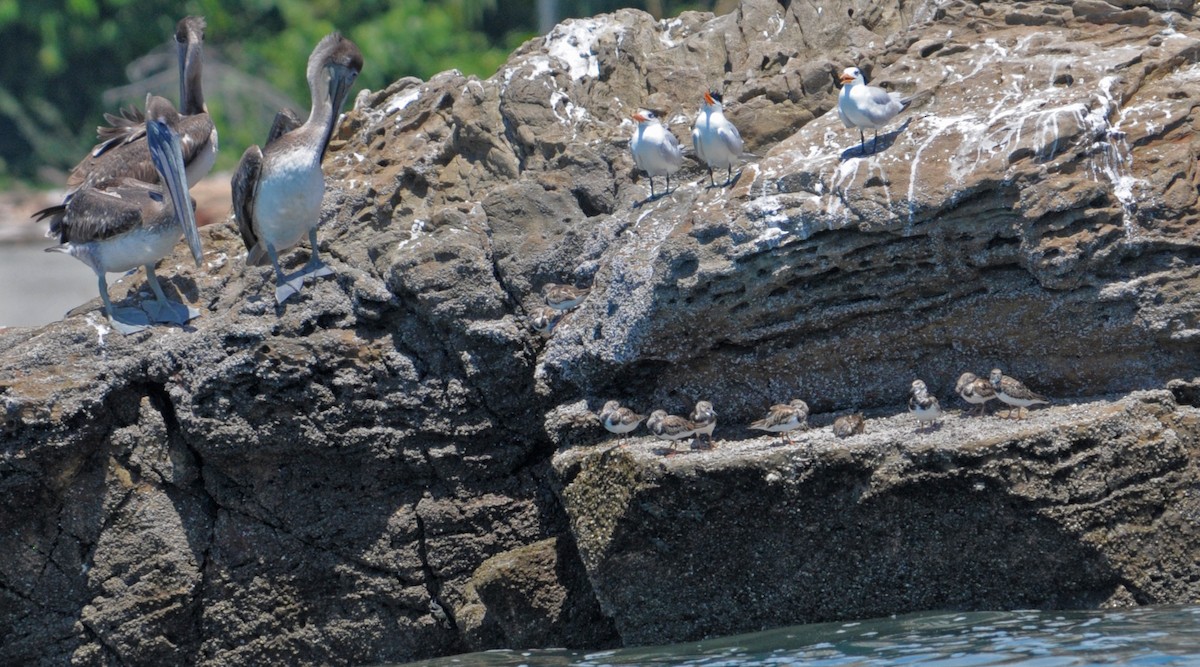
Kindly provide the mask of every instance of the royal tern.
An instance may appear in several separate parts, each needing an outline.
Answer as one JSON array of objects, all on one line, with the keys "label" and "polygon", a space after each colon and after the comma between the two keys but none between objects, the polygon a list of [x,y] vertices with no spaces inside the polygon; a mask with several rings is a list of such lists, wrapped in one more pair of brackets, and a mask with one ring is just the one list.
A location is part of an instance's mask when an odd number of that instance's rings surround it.
[{"label": "royal tern", "polygon": [[905,108],[911,100],[902,99],[899,93],[889,92],[881,88],[867,85],[864,75],[857,67],[847,67],[839,78],[842,86],[838,102],[838,115],[846,128],[856,128],[860,130],[860,148],[865,155],[865,140],[864,129],[873,129],[875,133],[872,148],[873,154],[878,137],[878,129],[885,125]]},{"label": "royal tern", "polygon": [[732,181],[732,167],[742,153],[743,142],[737,129],[724,115],[721,95],[716,92],[704,92],[703,102],[696,118],[692,133],[693,146],[698,157],[707,165],[710,177],[710,184],[714,186],[713,169],[727,168],[727,184]]},{"label": "royal tern", "polygon": [[654,176],[665,176],[667,192],[670,191],[670,175],[679,170],[682,163],[682,150],[675,136],[661,123],[653,112],[641,109],[631,117],[638,124],[630,141],[630,148],[637,168],[647,173],[651,187],[651,199],[654,195]]}]

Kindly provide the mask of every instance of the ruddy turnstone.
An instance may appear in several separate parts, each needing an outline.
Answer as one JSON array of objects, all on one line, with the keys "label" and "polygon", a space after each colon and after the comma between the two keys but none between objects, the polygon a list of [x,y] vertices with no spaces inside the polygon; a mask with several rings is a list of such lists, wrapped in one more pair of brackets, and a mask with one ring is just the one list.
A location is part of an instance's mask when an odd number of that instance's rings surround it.
[{"label": "ruddy turnstone", "polygon": [[833,431],[836,436],[840,438],[844,438],[865,432],[865,419],[862,413],[853,413],[836,418],[833,424]]},{"label": "ruddy turnstone", "polygon": [[670,175],[679,170],[682,164],[682,150],[674,134],[660,123],[656,115],[651,111],[642,109],[631,116],[637,124],[629,145],[637,168],[647,173],[650,179],[651,199],[654,195],[654,176],[666,176],[666,191],[670,192]]},{"label": "ruddy turnstone", "polygon": [[725,184],[732,182],[732,168],[742,153],[743,141],[736,127],[724,115],[721,94],[714,92],[704,92],[701,107],[695,121],[691,134],[695,153],[707,167],[710,177],[710,184],[715,187],[714,169],[727,168],[727,178]]},{"label": "ruddy turnstone", "polygon": [[978,407],[978,413],[981,417],[985,411],[987,402],[996,398],[996,392],[989,380],[977,377],[974,373],[964,372],[959,378],[956,384],[956,391],[963,400]]},{"label": "ruddy turnstone", "polygon": [[[695,425],[690,421],[682,417],[674,415],[668,415],[665,411],[660,409],[652,412],[647,421],[647,428],[657,437],[664,440],[677,441],[692,437],[695,432]],[[672,445],[672,454],[676,451]]]},{"label": "ruddy turnstone", "polygon": [[690,418],[693,424],[695,435],[707,435],[707,444],[710,449],[712,446],[712,436],[716,426],[716,414],[710,401],[699,401],[696,404]]},{"label": "ruddy turnstone", "polygon": [[531,313],[530,322],[532,328],[544,336],[549,338],[553,329],[562,317],[564,313],[547,306],[543,306],[536,309]]},{"label": "ruddy turnstone", "polygon": [[911,100],[905,100],[897,93],[891,93],[881,88],[867,85],[865,77],[857,66],[844,69],[840,79],[842,85],[838,102],[838,115],[846,128],[856,128],[860,130],[860,151],[865,154],[865,140],[864,129],[873,129],[875,133],[872,148],[874,154],[878,137],[878,129],[885,125],[908,105]]},{"label": "ruddy turnstone", "polygon": [[569,285],[550,283],[543,288],[546,304],[551,308],[558,311],[567,311],[579,305],[589,293],[590,289],[584,288],[579,288]]},{"label": "ruddy turnstone", "polygon": [[909,410],[914,413],[919,423],[920,429],[926,422],[930,422],[930,429],[936,421],[942,417],[942,410],[936,397],[929,393],[925,383],[919,379],[912,382],[911,389],[911,395],[909,403]]},{"label": "ruddy turnstone", "polygon": [[775,433],[783,433],[789,444],[793,443],[790,432],[798,428],[805,427],[809,412],[809,408],[803,400],[795,399],[786,404],[777,404],[770,407],[766,416],[752,423],[749,428]]},{"label": "ruddy turnstone", "polygon": [[611,433],[623,436],[635,430],[646,417],[638,414],[627,408],[620,406],[619,401],[611,400],[606,402],[598,416],[601,420],[605,429]]},{"label": "ruddy turnstone", "polygon": [[[1039,404],[1049,404],[1048,399],[1031,391],[1019,381],[1002,373],[1000,369],[996,368],[991,370],[990,381],[997,396],[1003,403],[1017,408],[1018,414],[1017,418],[1021,419],[1026,407]],[[1008,414],[1011,418],[1011,409]]]}]

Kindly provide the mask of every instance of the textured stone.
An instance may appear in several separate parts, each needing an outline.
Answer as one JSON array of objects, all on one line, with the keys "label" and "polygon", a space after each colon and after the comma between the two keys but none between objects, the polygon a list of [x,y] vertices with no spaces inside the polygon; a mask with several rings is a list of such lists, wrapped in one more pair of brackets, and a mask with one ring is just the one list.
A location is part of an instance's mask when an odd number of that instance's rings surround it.
[{"label": "textured stone", "polygon": [[[1187,3],[743,2],[731,14],[656,21],[642,11],[568,21],[521,47],[486,81],[451,71],[360,95],[326,154],[328,183],[320,248],[335,272],[279,308],[270,268],[244,268],[240,239],[229,221],[204,228],[205,266],[177,253],[159,267],[167,291],[203,310],[187,328],[166,327],[124,338],[106,331],[95,301],[42,330],[0,330],[0,663],[385,663],[503,645],[525,634],[487,621],[488,602],[470,585],[487,559],[551,538],[575,538],[604,612],[619,634],[597,643],[661,640],[783,621],[778,593],[738,594],[736,583],[796,575],[794,619],[1028,600],[1036,591],[1010,573],[995,586],[926,537],[908,535],[882,504],[855,504],[864,488],[900,505],[910,524],[957,536],[992,517],[1041,547],[1063,547],[1045,565],[1074,574],[1041,598],[1049,606],[1194,599],[1190,566],[1175,560],[1183,548],[1142,543],[1138,531],[1174,526],[1186,537],[1195,515],[1174,491],[1192,479],[1191,412],[1139,394],[1119,404],[1121,413],[1159,415],[1106,421],[1098,416],[1075,429],[1072,408],[1035,411],[1029,425],[985,422],[933,436],[932,445],[909,434],[910,422],[877,417],[903,411],[906,387],[920,376],[946,402],[961,371],[999,367],[1052,397],[1085,397],[1165,387],[1170,380],[1200,376],[1196,107],[1200,103],[1200,39]],[[781,524],[728,580],[663,599],[664,620],[636,625],[603,544],[653,544],[685,562],[701,538],[732,550],[730,532],[685,530],[718,489],[763,503],[751,516],[793,516],[785,501],[821,498],[804,528]],[[651,200],[626,146],[639,107],[656,108],[686,145],[700,90],[716,87],[754,153],[731,188],[708,188],[706,171],[688,158],[670,195]],[[591,454],[589,445],[608,439],[590,412],[616,398],[642,413],[661,406],[675,414],[706,398],[716,404],[718,453],[657,459],[636,447]],[[802,397],[825,424],[831,413],[863,409],[872,419],[866,433],[788,464],[791,451],[729,444],[770,404]],[[835,74],[857,63],[876,83],[915,98],[866,157],[835,115]],[[591,295],[544,339],[527,319],[548,282],[591,285]],[[849,544],[800,576],[772,560],[841,530],[881,536],[875,552]],[[1130,526],[1129,537],[1103,534],[1087,499],[1100,489],[1089,475],[1137,492],[1112,495],[1106,510]],[[639,479],[692,471],[629,517],[622,499],[647,490]],[[903,584],[893,568],[962,578],[963,586],[938,592]],[[923,481],[945,461],[979,472],[944,488]],[[1032,582],[1050,582],[1049,570],[994,540]],[[1003,460],[1031,468],[1031,491],[991,467]],[[111,291],[116,301],[144,288],[144,275],[125,277]],[[303,265],[306,248],[284,253],[285,270]],[[664,556],[637,550],[630,558],[659,568]],[[718,609],[727,616],[704,630],[702,615]],[[875,469],[895,470],[895,481],[871,482]],[[999,568],[1003,560],[981,552],[976,563]],[[937,455],[920,465],[905,462],[929,448]],[[822,472],[817,487],[789,476]],[[685,619],[666,600],[696,607]],[[640,515],[682,516],[669,526]],[[1157,496],[1136,480],[1162,480]],[[1194,386],[1172,383],[1182,403]],[[1022,428],[1039,430],[1041,441],[1024,439]]]},{"label": "textured stone", "polygon": [[1200,410],[1178,404],[1163,390],[1046,409],[1021,422],[951,415],[933,434],[915,434],[917,421],[908,415],[870,420],[867,433],[838,440],[828,426],[802,433],[791,446],[767,437],[720,444],[716,451],[662,458],[649,437],[621,448],[571,449],[556,456],[556,468],[568,482],[563,495],[579,546],[604,612],[613,618],[626,644],[676,642],[800,623],[874,617],[917,610],[954,609],[1071,608],[1189,601],[1200,595],[1200,567],[1194,555],[1200,535],[1200,500],[1195,493]]}]

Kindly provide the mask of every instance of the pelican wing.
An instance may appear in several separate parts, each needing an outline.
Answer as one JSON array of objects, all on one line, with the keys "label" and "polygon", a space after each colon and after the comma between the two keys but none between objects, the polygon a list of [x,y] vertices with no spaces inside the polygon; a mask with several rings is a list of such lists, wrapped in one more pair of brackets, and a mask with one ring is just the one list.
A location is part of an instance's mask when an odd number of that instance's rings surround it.
[{"label": "pelican wing", "polygon": [[185,164],[190,163],[198,153],[209,148],[209,144],[216,140],[215,126],[210,115],[205,113],[182,117],[178,125],[178,132],[180,141],[182,157]]},{"label": "pelican wing", "polygon": [[97,157],[113,147],[133,142],[145,136],[145,116],[143,111],[131,104],[129,107],[119,108],[117,114],[104,113],[104,117],[108,125],[97,126],[97,135],[100,143],[95,146],[91,153],[91,157]]},{"label": "pelican wing", "polygon": [[[72,171],[67,180],[67,190],[69,195],[87,187],[92,187],[121,178],[126,177],[149,183],[157,183],[158,176],[150,157],[149,149],[145,141],[132,139],[128,142],[115,144],[98,155],[89,154]],[[142,124],[139,136],[144,137],[146,127]]]},{"label": "pelican wing", "polygon": [[100,187],[87,187],[77,192],[65,205],[61,215],[51,221],[50,232],[58,236],[60,243],[79,244],[111,238],[137,227],[161,208],[161,194],[155,186],[130,179],[122,179]]},{"label": "pelican wing", "polygon": [[289,108],[284,108],[276,114],[268,134],[266,142],[264,146],[268,147],[278,138],[300,127],[302,123],[295,113]]},{"label": "pelican wing", "polygon": [[249,255],[247,263],[252,264],[251,260],[256,258],[255,253],[262,255],[254,225],[253,208],[257,195],[263,159],[263,153],[259,146],[253,144],[244,152],[231,182],[233,207],[234,216]]}]

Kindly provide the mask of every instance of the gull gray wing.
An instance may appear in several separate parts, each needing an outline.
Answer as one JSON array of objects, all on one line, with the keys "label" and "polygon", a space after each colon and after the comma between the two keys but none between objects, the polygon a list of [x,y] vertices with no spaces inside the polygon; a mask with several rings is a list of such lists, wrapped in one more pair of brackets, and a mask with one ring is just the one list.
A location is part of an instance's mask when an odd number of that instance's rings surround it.
[{"label": "gull gray wing", "polygon": [[677,167],[682,164],[682,150],[676,137],[669,129],[664,127],[665,141],[660,144],[660,152],[663,159],[670,165]]},{"label": "gull gray wing", "polygon": [[233,209],[234,216],[248,252],[252,257],[259,243],[253,224],[253,207],[259,183],[263,158],[262,150],[256,145],[252,145],[244,152],[231,182]]},{"label": "gull gray wing", "polygon": [[717,134],[718,138],[732,155],[736,157],[742,153],[743,145],[743,141],[737,128],[731,124],[719,129]]}]

